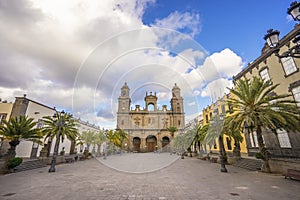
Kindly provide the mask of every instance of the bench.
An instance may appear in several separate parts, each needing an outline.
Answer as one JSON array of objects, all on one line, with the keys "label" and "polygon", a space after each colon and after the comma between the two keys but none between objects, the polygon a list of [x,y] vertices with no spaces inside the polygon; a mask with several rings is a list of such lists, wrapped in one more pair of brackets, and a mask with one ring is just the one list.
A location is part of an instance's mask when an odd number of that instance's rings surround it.
[{"label": "bench", "polygon": [[300,170],[291,169],[287,169],[287,173],[284,175],[286,180],[287,176],[288,177],[291,179],[296,179],[300,180]]},{"label": "bench", "polygon": [[210,162],[215,163],[217,163],[218,158],[216,157],[211,157],[210,160]]},{"label": "bench", "polygon": [[65,157],[66,164],[67,163],[73,163],[74,162],[74,158],[72,157]]},{"label": "bench", "polygon": [[79,160],[81,161],[85,160],[85,156],[83,155],[79,155]]}]

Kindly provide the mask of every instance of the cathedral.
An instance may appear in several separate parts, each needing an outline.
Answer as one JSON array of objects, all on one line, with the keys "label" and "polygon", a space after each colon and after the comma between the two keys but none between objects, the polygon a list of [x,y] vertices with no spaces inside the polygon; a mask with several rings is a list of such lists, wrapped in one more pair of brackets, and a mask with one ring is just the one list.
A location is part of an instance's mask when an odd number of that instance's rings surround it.
[{"label": "cathedral", "polygon": [[[169,110],[165,104],[160,109],[157,105],[157,99],[156,93],[146,92],[146,95],[144,99],[145,105],[143,108],[139,105],[135,105],[135,107],[131,108],[130,90],[126,82],[121,89],[121,94],[118,99],[117,125],[117,129],[123,129],[129,136],[129,140],[128,144],[125,144],[127,150],[135,152],[151,152],[162,149],[166,150],[166,146],[170,143],[175,136],[183,131],[185,123],[183,101],[183,99],[180,94],[180,89],[176,83],[172,89],[172,97],[170,101],[171,108]],[[176,127],[177,131],[173,133],[167,129],[171,127]]]}]

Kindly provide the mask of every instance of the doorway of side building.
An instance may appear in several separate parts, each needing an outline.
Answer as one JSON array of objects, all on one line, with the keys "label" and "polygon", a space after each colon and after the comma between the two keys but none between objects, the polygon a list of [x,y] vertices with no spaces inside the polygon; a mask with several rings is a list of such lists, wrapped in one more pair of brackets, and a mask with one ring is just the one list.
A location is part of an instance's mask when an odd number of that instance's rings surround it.
[{"label": "doorway of side building", "polygon": [[154,152],[155,148],[155,147],[157,144],[157,140],[155,136],[151,135],[149,135],[148,137],[147,135],[146,141],[147,147],[147,151],[150,152]]},{"label": "doorway of side building", "polygon": [[133,140],[133,152],[140,152],[140,148],[141,140],[139,137],[134,137]]},{"label": "doorway of side building", "polygon": [[168,148],[167,150],[168,147],[168,143],[169,145],[170,141],[169,137],[165,136],[162,138],[162,147],[163,151],[168,151]]}]

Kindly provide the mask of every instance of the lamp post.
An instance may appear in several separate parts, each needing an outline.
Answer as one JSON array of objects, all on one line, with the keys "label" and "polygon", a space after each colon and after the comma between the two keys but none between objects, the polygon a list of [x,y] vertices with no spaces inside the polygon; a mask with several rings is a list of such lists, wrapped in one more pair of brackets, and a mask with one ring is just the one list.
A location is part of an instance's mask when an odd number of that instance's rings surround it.
[{"label": "lamp post", "polygon": [[[270,29],[264,37],[268,45],[272,50],[275,55],[279,58],[292,57],[296,58],[300,58],[300,32],[296,33],[297,34],[292,41],[295,45],[284,52],[280,55],[279,52],[279,36],[280,32],[277,30]],[[290,8],[289,7],[287,13],[291,15],[295,21],[300,21],[300,3],[296,1],[295,1],[291,3]]]},{"label": "lamp post", "polygon": [[[106,151],[107,145],[106,140],[103,144],[103,149],[104,159],[106,159]],[[105,133],[104,131],[106,138],[107,136],[108,131],[106,128]]]},{"label": "lamp post", "polygon": [[103,144],[103,149],[104,159],[106,159],[106,144],[107,146],[106,142],[106,140]]},{"label": "lamp post", "polygon": [[214,124],[216,128],[216,132],[218,136],[219,148],[219,155],[221,168],[220,171],[226,173],[227,171],[225,164],[225,159],[223,155],[223,139],[221,133],[222,129],[221,128],[223,124],[224,120],[224,116],[219,114],[218,112],[215,112],[215,120],[210,122],[213,124]]},{"label": "lamp post", "polygon": [[60,140],[61,134],[61,129],[64,125],[65,127],[65,122],[63,120],[63,116],[65,113],[64,111],[60,112],[60,113],[56,111],[56,112],[53,116],[53,118],[57,127],[58,127],[58,133],[56,139],[53,155],[51,163],[51,167],[50,167],[48,172],[51,173],[51,172],[55,172],[56,159],[57,157]]}]

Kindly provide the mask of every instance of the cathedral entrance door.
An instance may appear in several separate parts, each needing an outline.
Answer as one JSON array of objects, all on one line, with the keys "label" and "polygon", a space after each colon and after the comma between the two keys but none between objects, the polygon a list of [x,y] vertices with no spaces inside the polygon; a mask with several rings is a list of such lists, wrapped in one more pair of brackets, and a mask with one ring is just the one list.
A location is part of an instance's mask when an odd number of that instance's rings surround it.
[{"label": "cathedral entrance door", "polygon": [[141,140],[139,137],[134,137],[133,140],[133,151],[136,152],[140,152],[140,148]]},{"label": "cathedral entrance door", "polygon": [[147,144],[148,152],[153,152],[154,150],[154,146],[155,148],[154,142],[148,142]]},{"label": "cathedral entrance door", "polygon": [[147,147],[147,151],[149,152],[153,152],[155,150],[156,142],[157,144],[156,137],[152,135],[150,137],[149,135],[146,139]]}]

